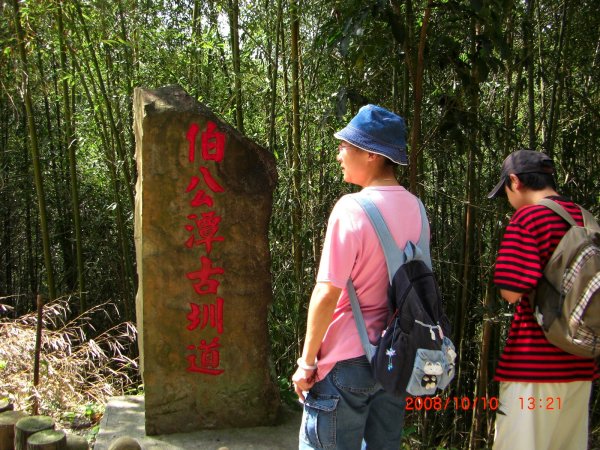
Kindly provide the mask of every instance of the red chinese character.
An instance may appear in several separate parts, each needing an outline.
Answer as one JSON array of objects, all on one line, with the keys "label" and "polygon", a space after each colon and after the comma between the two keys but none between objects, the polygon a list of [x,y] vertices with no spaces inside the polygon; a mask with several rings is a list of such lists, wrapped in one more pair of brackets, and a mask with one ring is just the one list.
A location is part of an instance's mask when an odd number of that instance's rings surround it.
[{"label": "red chinese character", "polygon": [[187,329],[191,331],[195,329],[199,326],[202,331],[208,324],[212,328],[216,328],[218,334],[222,334],[223,330],[223,308],[224,302],[222,298],[217,297],[216,304],[206,305],[208,304],[199,305],[195,303],[190,303],[191,311],[186,317],[189,322]]},{"label": "red chinese character", "polygon": [[195,142],[196,136],[199,130],[199,126],[195,123],[192,123],[190,126],[186,135],[186,139],[189,141],[188,158],[189,162],[194,162],[195,158]]},{"label": "red chinese character", "polygon": [[201,256],[201,269],[194,272],[187,273],[186,277],[191,280],[199,280],[198,282],[193,284],[195,292],[199,295],[216,294],[220,282],[209,277],[224,273],[223,268],[217,267],[213,268],[211,260],[205,256]]},{"label": "red chinese character", "polygon": [[[194,197],[190,202],[190,206],[197,207],[202,205],[206,205],[212,208],[213,204],[213,200],[211,196],[206,194],[204,190],[199,190]],[[192,179],[186,191],[187,192],[191,191],[193,188],[192,184],[196,185],[197,185],[197,180],[194,184],[194,179]],[[194,178],[198,177],[193,177]]]},{"label": "red chinese character", "polygon": [[[199,365],[197,355],[192,354],[186,357],[189,364],[186,370],[190,372],[200,373],[217,376],[221,374],[225,371],[218,368],[220,361],[220,355],[218,349],[220,346],[219,341],[219,337],[215,337],[210,344],[207,344],[205,340],[202,340],[200,344],[197,348],[200,353],[200,361]],[[196,346],[190,345],[186,348],[189,350],[196,350]]]},{"label": "red chinese character", "polygon": [[[191,233],[192,233],[185,243],[186,247],[191,248],[194,246],[205,245],[207,255],[210,255],[212,248],[212,242],[220,241],[224,241],[224,237],[215,235],[218,231],[218,226],[221,220],[221,216],[215,216],[215,212],[213,211],[207,213],[202,213],[202,218],[198,220],[198,216],[195,214],[188,215],[188,219],[194,220],[195,226],[186,224],[185,229]],[[197,235],[193,232],[197,231]]]},{"label": "red chinese character", "polygon": [[[207,168],[202,165],[199,169],[203,177],[204,182],[213,192],[217,193],[224,192],[224,188],[218,184],[216,180],[212,176]],[[199,206],[205,204],[212,208],[213,202],[212,197],[206,194],[204,190],[199,190],[195,195],[194,199],[190,202],[191,206]],[[186,190],[186,194],[197,188],[200,182],[200,178],[196,176],[192,176]]]},{"label": "red chinese character", "polygon": [[202,155],[204,160],[213,160],[217,162],[221,162],[224,156],[225,142],[225,134],[214,130],[216,130],[216,124],[209,120],[207,123],[206,131],[202,133]]},{"label": "red chinese character", "polygon": [[203,166],[202,165],[199,169],[203,176],[203,178],[207,186],[215,193],[224,192],[224,188],[218,184],[214,178],[212,176],[207,168]]}]

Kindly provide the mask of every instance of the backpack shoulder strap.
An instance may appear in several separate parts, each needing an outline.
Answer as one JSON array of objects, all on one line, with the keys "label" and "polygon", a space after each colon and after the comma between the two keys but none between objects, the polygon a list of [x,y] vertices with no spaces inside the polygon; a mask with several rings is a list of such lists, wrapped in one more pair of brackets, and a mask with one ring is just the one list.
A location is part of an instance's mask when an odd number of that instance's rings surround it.
[{"label": "backpack shoulder strap", "polygon": [[550,209],[561,217],[572,226],[577,226],[577,224],[570,214],[560,205],[552,200],[545,198],[537,202],[537,203]]},{"label": "backpack shoulder strap", "polygon": [[[537,202],[539,204],[545,206],[549,208],[559,215],[572,226],[577,226],[577,224],[570,214],[561,205],[554,201],[549,199],[543,199]],[[600,231],[600,226],[593,215],[589,211],[578,204],[575,205],[581,210],[584,224],[584,227]]]},{"label": "backpack shoulder strap", "polygon": [[359,303],[357,294],[351,278],[349,278],[346,285],[349,297],[354,319],[358,332],[363,349],[370,363],[375,354],[376,347],[370,343],[366,326],[362,312]]},{"label": "backpack shoulder strap", "polygon": [[357,196],[355,199],[363,209],[373,226],[379,239],[385,258],[388,271],[388,275],[390,282],[398,268],[407,260],[406,254],[398,247],[390,232],[388,227],[383,218],[379,210],[370,198],[363,196]]},{"label": "backpack shoulder strap", "polygon": [[[417,198],[419,204],[422,222],[421,235],[416,247],[412,242],[408,242],[404,250],[400,249],[393,238],[379,210],[370,198],[364,195],[354,196],[354,198],[364,210],[375,229],[384,253],[390,283],[399,267],[407,261],[414,259],[422,259],[431,269],[431,263],[429,245],[429,226],[424,207],[421,201]],[[366,326],[359,303],[357,294],[351,278],[347,282],[347,289],[355,322],[363,348],[369,361],[373,359],[376,347],[370,343]]]},{"label": "backpack shoulder strap", "polygon": [[584,226],[600,232],[600,226],[591,212],[584,208],[579,205],[578,205],[581,210],[583,216]]},{"label": "backpack shoulder strap", "polygon": [[422,253],[422,259],[429,268],[432,269],[432,265],[430,253],[430,227],[425,208],[421,200],[418,197],[417,199],[420,209],[422,225],[420,238],[417,244]]},{"label": "backpack shoulder strap", "polygon": [[424,261],[429,268],[432,268],[430,253],[430,236],[429,225],[423,203],[417,198],[420,211],[421,221],[421,231],[419,240],[416,245],[409,241],[402,250],[398,247],[387,226],[379,210],[372,200],[367,195],[359,195],[354,198],[364,210],[372,224],[378,236],[385,257],[388,270],[388,274],[390,282],[400,266],[406,262],[415,259]]}]

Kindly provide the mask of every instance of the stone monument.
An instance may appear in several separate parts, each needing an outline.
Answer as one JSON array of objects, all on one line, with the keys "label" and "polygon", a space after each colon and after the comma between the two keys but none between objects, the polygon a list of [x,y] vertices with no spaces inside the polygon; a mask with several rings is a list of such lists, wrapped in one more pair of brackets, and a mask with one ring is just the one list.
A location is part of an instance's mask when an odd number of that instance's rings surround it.
[{"label": "stone monument", "polygon": [[267,311],[272,299],[268,229],[277,175],[273,156],[221,120],[176,85],[154,90],[136,88],[134,95],[134,121],[138,175],[136,191],[135,237],[139,286],[136,302],[141,368],[144,385],[146,433],[152,435],[194,431],[200,429],[271,425],[278,414],[279,400],[278,391],[272,379],[267,324]]}]

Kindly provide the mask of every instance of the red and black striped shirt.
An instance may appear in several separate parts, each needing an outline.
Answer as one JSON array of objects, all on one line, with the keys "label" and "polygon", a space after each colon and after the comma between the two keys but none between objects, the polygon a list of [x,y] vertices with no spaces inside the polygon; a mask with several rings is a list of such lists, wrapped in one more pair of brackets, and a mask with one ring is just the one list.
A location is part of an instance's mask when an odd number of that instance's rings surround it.
[{"label": "red and black striped shirt", "polygon": [[[535,288],[545,266],[557,245],[570,226],[559,216],[551,210],[541,205],[526,205],[515,212],[505,232],[496,262],[494,281],[499,288],[525,294],[517,304],[504,350],[500,358],[494,380],[499,381],[540,382],[565,382],[593,380],[595,371],[595,365],[593,360],[566,353],[550,343],[545,337],[543,331],[535,319],[526,293]],[[562,197],[549,197],[564,207],[579,225],[584,225],[580,209],[573,203]]]}]

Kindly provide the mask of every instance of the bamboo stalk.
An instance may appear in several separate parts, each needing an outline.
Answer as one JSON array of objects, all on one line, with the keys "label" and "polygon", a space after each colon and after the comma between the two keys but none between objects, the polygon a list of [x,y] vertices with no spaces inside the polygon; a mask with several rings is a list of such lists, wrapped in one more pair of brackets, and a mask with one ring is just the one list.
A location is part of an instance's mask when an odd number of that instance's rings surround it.
[{"label": "bamboo stalk", "polygon": [[37,387],[39,384],[40,358],[41,352],[41,343],[43,324],[43,308],[44,304],[43,297],[38,294],[37,299],[37,313],[36,336],[36,340],[34,356],[33,384],[36,391],[33,399],[32,414],[37,416],[39,408],[39,398],[37,394]]}]

